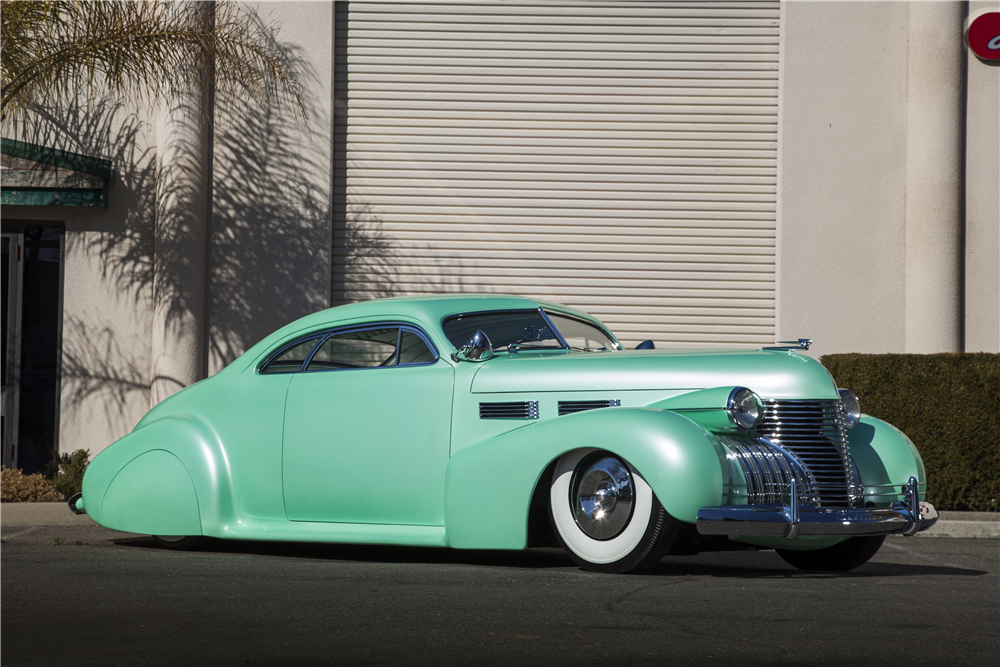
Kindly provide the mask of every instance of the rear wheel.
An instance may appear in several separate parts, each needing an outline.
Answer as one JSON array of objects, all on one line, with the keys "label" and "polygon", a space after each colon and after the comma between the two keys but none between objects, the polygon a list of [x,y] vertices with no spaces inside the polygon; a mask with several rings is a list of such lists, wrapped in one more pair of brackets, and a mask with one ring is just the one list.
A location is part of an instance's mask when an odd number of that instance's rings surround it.
[{"label": "rear wheel", "polygon": [[644,479],[627,461],[607,451],[590,449],[568,452],[557,461],[550,491],[550,509],[553,526],[562,546],[577,564],[587,570],[610,573],[635,573],[651,568],[661,560],[676,536],[679,525],[664,509]]},{"label": "rear wheel", "polygon": [[154,535],[153,538],[159,547],[177,550],[196,550],[204,546],[206,539],[204,536],[158,536]]},{"label": "rear wheel", "polygon": [[852,537],[831,547],[810,551],[799,551],[776,549],[777,553],[787,562],[797,568],[803,570],[850,571],[866,563],[879,549],[884,542],[885,536]]}]

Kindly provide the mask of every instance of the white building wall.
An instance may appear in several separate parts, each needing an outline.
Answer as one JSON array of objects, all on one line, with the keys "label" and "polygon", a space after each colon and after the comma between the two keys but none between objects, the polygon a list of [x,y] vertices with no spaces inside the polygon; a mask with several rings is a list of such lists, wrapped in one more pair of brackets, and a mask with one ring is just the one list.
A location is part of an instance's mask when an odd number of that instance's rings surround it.
[{"label": "white building wall", "polygon": [[[817,3],[791,2],[784,4],[779,182],[778,282],[779,338],[816,338],[812,353],[952,352],[962,350],[963,310],[970,319],[966,329],[996,332],[996,325],[980,318],[981,302],[996,303],[986,295],[998,276],[989,251],[974,257],[973,280],[979,292],[962,296],[963,222],[963,61],[962,24],[964,5],[954,2]],[[988,157],[970,154],[986,183],[991,178],[995,194],[998,173]],[[978,106],[991,90],[970,80],[970,100],[979,99],[969,121],[980,114]],[[973,198],[990,219],[990,189],[984,184]],[[988,247],[996,222],[983,222],[975,228]]]},{"label": "white building wall", "polygon": [[[214,145],[207,153],[213,160],[212,210],[208,222],[213,244],[209,259],[210,284],[200,308],[180,294],[167,294],[163,313],[154,331],[153,281],[156,238],[158,144],[177,137],[169,122],[163,123],[157,107],[134,110],[101,105],[40,114],[29,123],[4,132],[5,137],[112,160],[116,174],[109,191],[107,210],[96,208],[4,206],[3,218],[65,224],[62,381],[59,432],[60,450],[90,449],[92,456],[130,431],[152,405],[179,387],[172,371],[198,365],[213,374],[268,333],[293,320],[330,305],[330,129],[332,46],[332,3],[278,3],[247,5],[275,30],[302,78],[308,121],[297,120],[295,110],[257,109],[240,100],[217,99]],[[181,352],[175,363],[153,363],[153,337],[162,338],[170,312],[183,312],[189,338],[207,329],[208,340],[200,343],[175,335],[169,346]],[[182,186],[201,196],[210,185],[205,177],[185,172]],[[161,386],[173,388],[154,398],[151,389],[158,376],[168,376]],[[204,265],[200,275],[186,276],[185,290],[204,283]],[[196,349],[203,360],[181,359]],[[182,254],[190,243],[173,248]]]},{"label": "white building wall", "polygon": [[[966,187],[965,212],[966,227],[965,248],[965,351],[1000,352],[1000,63],[987,64],[978,60],[974,54],[967,52],[968,77],[965,170]],[[1000,12],[1000,2],[970,2],[970,17],[986,11]]]},{"label": "white building wall", "polygon": [[806,336],[815,339],[812,353],[901,351],[905,332],[906,71],[908,34],[908,6],[904,3],[816,3],[795,2],[783,4],[782,111],[779,144],[779,224],[778,334],[782,341]]},{"label": "white building wall", "polygon": [[39,220],[39,224],[65,223],[61,393],[59,439],[61,451],[89,449],[92,455],[129,432],[149,407],[151,356],[151,272],[155,184],[155,124],[145,110],[132,111],[100,103],[90,111],[49,109],[4,135],[23,141],[113,160],[115,175],[110,185],[107,210],[97,208],[4,206],[3,219]]}]

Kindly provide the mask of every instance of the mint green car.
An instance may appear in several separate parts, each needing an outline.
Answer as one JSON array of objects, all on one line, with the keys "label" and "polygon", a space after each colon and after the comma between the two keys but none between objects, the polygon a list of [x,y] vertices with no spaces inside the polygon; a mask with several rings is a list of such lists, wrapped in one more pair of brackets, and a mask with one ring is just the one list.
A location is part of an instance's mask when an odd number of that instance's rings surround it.
[{"label": "mint green car", "polygon": [[262,340],[218,374],[181,391],[153,408],[131,432],[95,457],[70,508],[113,530],[150,534],[166,548],[193,548],[206,538],[410,545],[472,549],[518,549],[557,541],[580,567],[601,572],[635,572],[654,566],[664,555],[747,545],[771,549],[798,568],[848,570],[867,562],[890,533],[909,535],[932,526],[938,515],[924,499],[926,479],[920,456],[907,436],[883,421],[862,415],[852,392],[839,390],[820,363],[795,351],[799,345],[750,350],[655,350],[650,342],[625,351],[603,324],[586,313],[558,304],[511,296],[453,295],[376,300],[337,307],[302,318]]}]

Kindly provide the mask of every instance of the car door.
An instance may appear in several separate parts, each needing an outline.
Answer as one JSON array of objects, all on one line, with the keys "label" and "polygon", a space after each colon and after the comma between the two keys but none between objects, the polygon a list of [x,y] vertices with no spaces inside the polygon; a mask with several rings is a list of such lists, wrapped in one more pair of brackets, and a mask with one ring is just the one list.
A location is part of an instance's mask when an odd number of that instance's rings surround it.
[{"label": "car door", "polygon": [[288,520],[301,521],[444,526],[444,482],[449,453],[454,368],[439,358],[426,336],[413,326],[380,325],[335,332],[318,345],[305,370],[292,376],[286,399],[282,459],[283,492]]}]

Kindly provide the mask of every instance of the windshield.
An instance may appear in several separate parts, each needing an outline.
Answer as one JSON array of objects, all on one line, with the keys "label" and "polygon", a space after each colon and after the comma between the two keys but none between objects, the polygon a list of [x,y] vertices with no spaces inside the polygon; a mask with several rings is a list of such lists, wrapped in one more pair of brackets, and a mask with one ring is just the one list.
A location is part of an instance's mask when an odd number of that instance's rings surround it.
[{"label": "windshield", "polygon": [[572,350],[594,352],[622,349],[606,332],[590,323],[553,313],[545,312],[548,316]]},{"label": "windshield", "polygon": [[530,349],[565,349],[564,340],[570,349],[581,351],[604,351],[621,349],[607,333],[590,323],[554,313],[532,311],[506,311],[466,314],[448,318],[443,325],[444,333],[456,348],[461,348],[478,329],[484,332],[495,350],[511,346],[519,350]]}]

